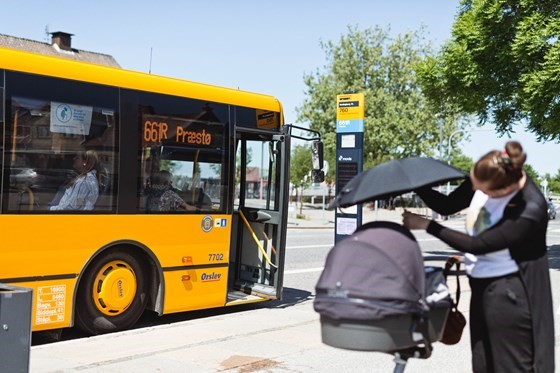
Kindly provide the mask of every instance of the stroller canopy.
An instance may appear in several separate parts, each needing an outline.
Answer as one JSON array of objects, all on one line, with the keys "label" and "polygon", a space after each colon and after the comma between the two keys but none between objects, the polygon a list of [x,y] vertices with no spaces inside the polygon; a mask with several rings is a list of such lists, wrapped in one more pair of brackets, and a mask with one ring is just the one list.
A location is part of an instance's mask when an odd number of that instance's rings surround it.
[{"label": "stroller canopy", "polygon": [[313,305],[317,312],[332,319],[373,320],[395,315],[424,313],[427,309],[424,299],[425,295],[425,276],[423,259],[419,245],[409,230],[397,223],[379,221],[363,225],[352,235],[336,244],[328,254],[325,266],[316,286],[316,298]]}]

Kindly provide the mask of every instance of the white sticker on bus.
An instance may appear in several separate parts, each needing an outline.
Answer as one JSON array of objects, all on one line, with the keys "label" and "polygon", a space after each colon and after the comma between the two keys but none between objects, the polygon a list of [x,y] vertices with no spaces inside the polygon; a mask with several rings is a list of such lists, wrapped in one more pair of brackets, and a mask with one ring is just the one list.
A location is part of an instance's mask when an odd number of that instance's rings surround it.
[{"label": "white sticker on bus", "polygon": [[44,324],[64,321],[65,317],[66,293],[66,284],[56,285],[40,287],[37,290],[37,297],[36,318],[35,320],[36,324]]},{"label": "white sticker on bus", "polygon": [[92,119],[93,108],[90,106],[75,105],[57,102],[52,101],[51,104],[50,131],[55,133],[89,135]]}]

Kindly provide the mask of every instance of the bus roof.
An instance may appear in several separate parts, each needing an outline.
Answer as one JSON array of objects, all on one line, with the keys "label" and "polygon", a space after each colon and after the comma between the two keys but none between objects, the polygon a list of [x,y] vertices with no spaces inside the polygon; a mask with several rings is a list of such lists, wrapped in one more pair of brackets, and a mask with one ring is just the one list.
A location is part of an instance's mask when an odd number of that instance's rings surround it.
[{"label": "bus roof", "polygon": [[281,103],[273,96],[177,79],[139,72],[83,62],[0,47],[0,69],[3,69],[28,73],[81,81],[118,87],[145,91],[236,105],[278,112],[282,112]]}]

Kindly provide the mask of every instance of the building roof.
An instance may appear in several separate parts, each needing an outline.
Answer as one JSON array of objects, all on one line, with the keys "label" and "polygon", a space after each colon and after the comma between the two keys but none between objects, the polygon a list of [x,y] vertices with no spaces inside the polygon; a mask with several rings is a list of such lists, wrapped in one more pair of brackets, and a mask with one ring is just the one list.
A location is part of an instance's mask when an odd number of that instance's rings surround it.
[{"label": "building roof", "polygon": [[[120,66],[114,58],[110,55],[80,50],[79,49],[71,48],[70,41],[71,34],[62,33],[52,33],[53,37],[53,43],[51,44],[3,34],[0,34],[0,46],[13,49],[21,50],[44,55],[61,57],[95,64],[121,68]],[[59,37],[55,39],[55,35],[62,35],[67,37],[68,45],[66,46],[58,44]]]}]

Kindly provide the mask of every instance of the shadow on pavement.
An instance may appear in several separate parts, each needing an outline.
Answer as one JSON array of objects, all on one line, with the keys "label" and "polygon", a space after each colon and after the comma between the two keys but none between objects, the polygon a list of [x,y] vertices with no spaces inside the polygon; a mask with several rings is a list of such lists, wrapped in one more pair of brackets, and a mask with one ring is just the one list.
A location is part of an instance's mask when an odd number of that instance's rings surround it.
[{"label": "shadow on pavement", "polygon": [[262,307],[260,308],[285,308],[309,301],[314,299],[314,295],[308,291],[303,290],[299,289],[289,288],[284,288],[283,295],[283,299],[280,301],[275,301],[263,303],[259,303]]}]

